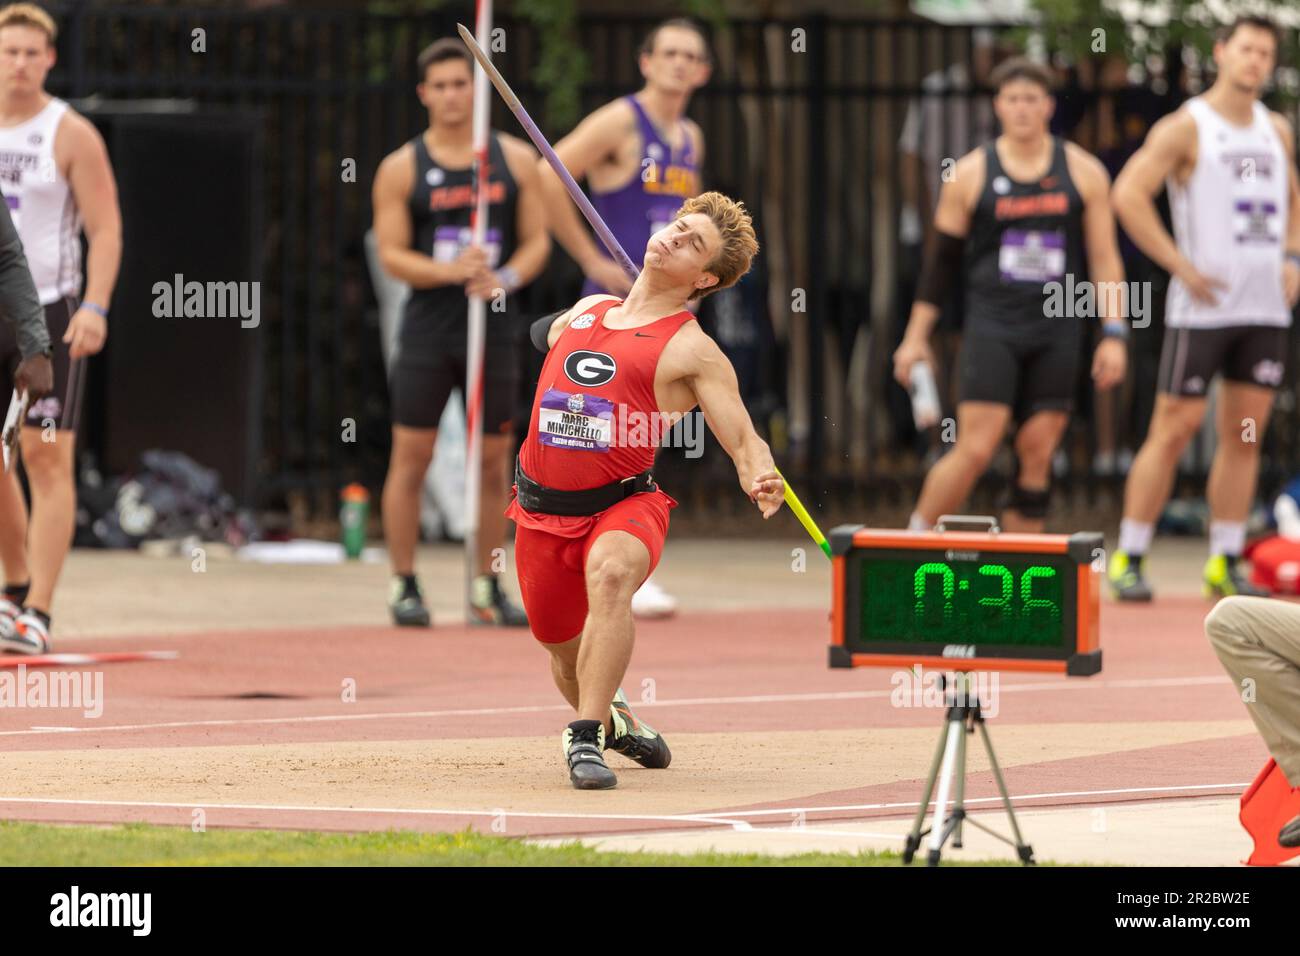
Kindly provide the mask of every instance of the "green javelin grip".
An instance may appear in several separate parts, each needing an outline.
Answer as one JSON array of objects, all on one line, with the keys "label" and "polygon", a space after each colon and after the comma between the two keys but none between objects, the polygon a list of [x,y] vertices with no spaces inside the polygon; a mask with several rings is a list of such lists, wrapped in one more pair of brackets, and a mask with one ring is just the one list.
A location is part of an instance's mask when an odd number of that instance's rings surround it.
[{"label": "green javelin grip", "polygon": [[786,481],[778,468],[777,473],[785,484],[785,502],[807,532],[818,545],[829,559],[832,555],[830,545],[818,526],[807,511],[790,485]]}]

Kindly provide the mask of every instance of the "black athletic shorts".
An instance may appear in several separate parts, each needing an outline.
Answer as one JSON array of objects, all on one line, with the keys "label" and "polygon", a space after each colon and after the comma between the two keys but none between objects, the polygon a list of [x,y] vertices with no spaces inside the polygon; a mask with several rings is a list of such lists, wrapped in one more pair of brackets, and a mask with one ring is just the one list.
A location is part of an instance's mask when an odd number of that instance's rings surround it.
[{"label": "black athletic shorts", "polygon": [[[79,305],[73,298],[64,298],[43,307],[52,349],[53,391],[29,407],[25,425],[39,428],[52,427],[63,430],[76,430],[86,371],[84,358],[72,364],[68,345],[62,339]],[[7,409],[15,386],[14,375],[22,358],[13,329],[6,323],[0,323],[0,409]]]},{"label": "black athletic shorts", "polygon": [[[448,398],[455,387],[466,394],[467,323],[464,315],[445,320],[409,313],[404,315],[389,383],[393,423],[411,428],[432,429],[437,427]],[[485,347],[481,425],[484,433],[508,434],[513,426],[514,410],[520,375],[520,354],[516,323],[490,311],[487,316],[488,330]]]},{"label": "black athletic shorts", "polygon": [[1049,338],[1038,335],[1016,339],[990,335],[970,328],[963,337],[959,361],[961,370],[959,402],[972,401],[997,403],[1011,406],[1016,421],[1024,421],[1038,411],[1069,411],[1073,408],[1080,357],[1080,336],[1072,325],[1059,335]]},{"label": "black athletic shorts", "polygon": [[1221,372],[1226,380],[1273,388],[1279,387],[1284,379],[1289,329],[1268,325],[1241,325],[1207,329],[1167,328],[1163,342],[1158,377],[1158,392],[1187,397],[1204,397],[1215,374]]}]

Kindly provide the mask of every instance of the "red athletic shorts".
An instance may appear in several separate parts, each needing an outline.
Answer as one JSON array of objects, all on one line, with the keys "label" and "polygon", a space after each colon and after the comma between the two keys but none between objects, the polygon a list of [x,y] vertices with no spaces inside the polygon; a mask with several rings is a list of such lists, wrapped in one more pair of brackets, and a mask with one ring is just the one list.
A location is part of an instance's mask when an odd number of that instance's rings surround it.
[{"label": "red athletic shorts", "polygon": [[533,634],[542,643],[563,643],[581,634],[588,608],[585,577],[586,560],[599,535],[620,529],[636,536],[645,546],[650,556],[647,578],[660,559],[669,524],[669,510],[678,503],[661,491],[639,493],[596,515],[581,517],[542,515],[527,512],[513,499],[505,513],[516,522],[515,559],[521,596]]}]

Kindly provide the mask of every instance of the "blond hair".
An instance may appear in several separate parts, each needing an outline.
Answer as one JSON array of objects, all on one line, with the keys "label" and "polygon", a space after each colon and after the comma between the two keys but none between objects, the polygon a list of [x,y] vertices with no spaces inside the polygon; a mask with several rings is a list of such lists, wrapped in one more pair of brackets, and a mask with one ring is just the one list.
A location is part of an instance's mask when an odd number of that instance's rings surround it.
[{"label": "blond hair", "polygon": [[50,46],[55,45],[57,38],[57,27],[52,17],[45,10],[33,3],[22,2],[10,4],[0,9],[0,29],[10,26],[26,26],[38,29],[45,33]]},{"label": "blond hair", "polygon": [[694,213],[702,213],[712,221],[722,238],[722,245],[713,259],[704,269],[718,278],[718,283],[705,289],[696,289],[689,299],[696,299],[734,285],[750,268],[753,259],[759,249],[750,215],[742,203],[713,190],[686,200],[677,212],[675,220]]}]

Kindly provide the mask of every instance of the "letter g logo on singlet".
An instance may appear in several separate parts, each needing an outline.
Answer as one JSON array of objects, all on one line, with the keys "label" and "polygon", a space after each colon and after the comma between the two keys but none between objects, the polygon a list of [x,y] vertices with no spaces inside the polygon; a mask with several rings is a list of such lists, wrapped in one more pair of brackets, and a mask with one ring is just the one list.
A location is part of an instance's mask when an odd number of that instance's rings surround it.
[{"label": "letter g logo on singlet", "polygon": [[566,357],[563,365],[566,376],[572,381],[585,387],[598,387],[611,381],[616,372],[616,362],[612,357],[604,353],[585,350],[575,350]]}]

